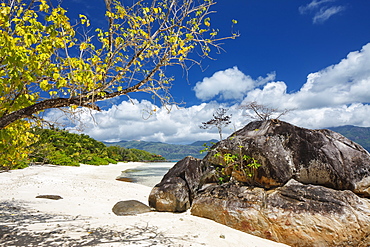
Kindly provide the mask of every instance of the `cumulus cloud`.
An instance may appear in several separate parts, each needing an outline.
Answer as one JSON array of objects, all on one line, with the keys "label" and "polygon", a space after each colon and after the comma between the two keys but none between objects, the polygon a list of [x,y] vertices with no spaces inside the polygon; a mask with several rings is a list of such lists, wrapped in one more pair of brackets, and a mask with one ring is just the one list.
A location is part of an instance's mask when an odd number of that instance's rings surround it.
[{"label": "cumulus cloud", "polygon": [[269,73],[266,78],[260,77],[255,80],[241,72],[237,67],[233,67],[223,71],[219,71],[215,73],[210,77],[206,77],[200,82],[198,82],[194,88],[197,98],[204,100],[208,100],[213,98],[217,96],[221,99],[228,100],[232,99],[239,100],[243,98],[249,90],[262,85],[266,83],[275,79],[275,73]]},{"label": "cumulus cloud", "polygon": [[[225,99],[231,99],[232,105],[227,105],[212,101],[188,107],[180,108],[173,106],[170,112],[164,107],[159,107],[146,100],[123,101],[119,104],[101,112],[83,111],[78,114],[83,125],[84,132],[96,139],[108,141],[129,140],[159,141],[170,143],[189,143],[199,140],[218,139],[217,129],[205,130],[199,128],[200,124],[211,119],[214,112],[218,107],[224,107],[229,109],[228,114],[232,114],[232,124],[224,130],[224,137],[247,124],[252,119],[248,119],[238,106],[242,104],[253,101],[276,109],[293,109],[281,119],[299,126],[310,128],[324,128],[345,125],[370,126],[370,66],[370,42],[360,50],[350,53],[338,63],[308,75],[307,80],[298,92],[288,93],[287,86],[284,81],[274,81],[275,74],[255,80],[241,72],[236,67],[217,72],[210,78],[206,78],[196,86],[195,92],[200,94],[203,99],[217,99],[221,96]],[[68,125],[68,120],[65,115],[55,110],[47,112],[48,121],[57,120]],[[238,91],[231,88],[239,83],[245,83],[249,86],[241,86],[242,93],[237,97],[225,96],[238,93]],[[217,89],[212,93],[206,94],[206,88],[211,86],[211,81],[217,85]],[[228,87],[216,83],[225,79],[230,83]],[[236,104],[234,99],[242,99]]]},{"label": "cumulus cloud", "polygon": [[[103,111],[97,111],[85,110],[78,113],[80,121],[77,125],[71,128],[73,130],[77,127],[90,136],[98,140],[105,141],[135,140],[150,141],[157,141],[171,143],[190,143],[199,140],[209,140],[218,138],[218,133],[216,129],[207,131],[200,129],[199,126],[203,122],[207,121],[212,118],[212,113],[221,105],[215,102],[205,103],[185,108],[180,108],[173,106],[170,112],[164,107],[158,107],[150,102],[145,100],[140,101],[136,100],[130,101],[123,101],[118,105]],[[47,115],[49,121],[56,117],[60,120],[67,117],[55,109]],[[225,134],[229,134],[236,129],[233,128],[225,130]],[[64,119],[65,124],[67,119]]]},{"label": "cumulus cloud", "polygon": [[330,17],[343,11],[346,9],[344,6],[332,6],[328,5],[328,3],[335,2],[335,0],[314,0],[308,4],[304,6],[300,6],[298,11],[302,14],[313,13],[313,23],[316,24],[323,23],[330,18]]},{"label": "cumulus cloud", "polygon": [[275,106],[279,105],[284,108],[297,109],[306,109],[326,107],[331,106],[346,105],[354,103],[369,103],[370,99],[370,69],[370,43],[363,47],[360,51],[355,51],[348,54],[349,55],[337,64],[328,67],[320,71],[308,75],[306,82],[298,92],[289,94],[287,91],[287,85],[283,82],[269,82],[262,88],[249,91],[244,101],[258,101],[267,103]]},{"label": "cumulus cloud", "polygon": [[365,116],[369,116],[370,112],[370,105],[358,103],[333,107],[329,107],[315,108],[303,110],[298,110],[290,112],[284,119],[289,122],[296,125],[308,128],[315,129],[333,127],[347,125],[353,125],[357,126],[370,127],[370,119]]}]

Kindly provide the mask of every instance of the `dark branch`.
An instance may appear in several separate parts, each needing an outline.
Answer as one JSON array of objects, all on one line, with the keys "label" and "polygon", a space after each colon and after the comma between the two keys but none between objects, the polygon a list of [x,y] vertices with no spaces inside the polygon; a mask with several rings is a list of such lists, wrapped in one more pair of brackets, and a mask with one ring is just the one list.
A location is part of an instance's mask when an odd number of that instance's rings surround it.
[{"label": "dark branch", "polygon": [[100,110],[97,106],[90,103],[87,99],[83,100],[80,98],[58,98],[56,99],[48,99],[37,103],[22,109],[15,111],[0,118],[0,129],[2,129],[13,122],[19,119],[26,118],[32,118],[34,114],[47,109],[55,108],[59,108],[71,106],[82,106],[96,110]]}]

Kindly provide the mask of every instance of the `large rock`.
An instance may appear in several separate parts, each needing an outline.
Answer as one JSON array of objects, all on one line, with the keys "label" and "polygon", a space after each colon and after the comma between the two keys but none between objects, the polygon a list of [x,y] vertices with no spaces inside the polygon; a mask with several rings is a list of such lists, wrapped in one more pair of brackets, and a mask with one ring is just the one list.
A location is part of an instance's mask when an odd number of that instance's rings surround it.
[{"label": "large rock", "polygon": [[242,129],[236,132],[229,138],[215,145],[210,153],[205,157],[205,162],[211,164],[220,164],[220,158],[213,155],[218,152],[247,155],[256,159],[262,165],[258,170],[253,184],[259,186],[266,188],[272,188],[284,185],[289,179],[294,179],[303,183],[321,185],[331,188],[342,190],[349,190],[370,198],[370,155],[364,148],[341,135],[335,132],[328,130],[311,130],[294,126],[285,122],[277,121],[260,121],[252,122]]},{"label": "large rock", "polygon": [[[153,189],[149,199],[150,205],[160,211],[181,212],[191,207],[191,214],[198,216],[208,218],[242,231],[293,246],[349,246],[370,247],[370,200],[362,197],[370,197],[370,155],[364,148],[339,134],[329,130],[311,130],[297,127],[281,121],[254,121],[225,140],[215,145],[203,160],[188,157],[176,164]],[[252,158],[256,159],[261,166],[251,174],[248,165],[255,165]],[[221,184],[219,178],[228,182]],[[247,161],[242,161],[243,156]]]},{"label": "large rock", "polygon": [[149,205],[159,211],[176,212],[183,212],[190,208],[195,193],[198,189],[203,175],[208,169],[201,160],[188,156],[174,165],[163,178],[160,183],[155,186],[152,190],[149,197]]},{"label": "large rock", "polygon": [[227,183],[220,185],[210,184],[198,193],[193,202],[191,212],[194,215],[207,218],[239,230],[264,238],[298,247],[313,246],[370,246],[370,200],[359,197],[351,191],[339,191],[316,185],[305,185],[292,179],[284,186],[270,190],[254,187],[238,186],[233,183]]}]

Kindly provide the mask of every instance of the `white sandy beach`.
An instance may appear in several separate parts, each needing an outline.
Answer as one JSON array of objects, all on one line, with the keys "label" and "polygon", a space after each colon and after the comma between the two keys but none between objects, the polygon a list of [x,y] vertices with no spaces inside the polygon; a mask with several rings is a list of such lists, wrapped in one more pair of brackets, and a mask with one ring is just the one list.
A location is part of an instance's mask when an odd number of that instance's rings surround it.
[{"label": "white sandy beach", "polygon": [[[120,201],[129,200],[137,200],[146,204],[151,188],[143,185],[114,180],[120,175],[121,171],[137,167],[140,163],[120,163],[116,165],[102,166],[92,166],[82,165],[80,167],[42,166],[32,166],[25,169],[0,173],[0,246],[185,246],[234,246],[257,247],[282,246],[286,245],[259,238],[230,228],[206,219],[193,216],[188,212],[179,214],[153,212],[131,216],[117,216],[111,211],[114,204]],[[35,198],[39,195],[60,195],[63,199],[55,200]]]}]

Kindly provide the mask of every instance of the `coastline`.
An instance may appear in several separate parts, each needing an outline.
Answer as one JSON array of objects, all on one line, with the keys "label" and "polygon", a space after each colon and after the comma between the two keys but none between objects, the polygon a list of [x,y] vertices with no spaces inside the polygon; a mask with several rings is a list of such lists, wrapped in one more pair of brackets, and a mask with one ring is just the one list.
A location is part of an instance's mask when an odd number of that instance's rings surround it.
[{"label": "coastline", "polygon": [[116,180],[127,182],[132,182],[151,187],[152,188],[160,182],[165,174],[167,173],[169,169],[173,167],[177,163],[173,162],[146,162],[134,168],[124,170],[121,174]]},{"label": "coastline", "polygon": [[[44,166],[33,166],[20,170],[0,173],[0,246],[9,246],[29,241],[32,246],[50,246],[60,244],[57,246],[75,246],[83,243],[89,246],[146,246],[150,245],[165,246],[287,246],[241,232],[209,220],[193,216],[188,212],[178,214],[153,212],[132,216],[116,216],[112,211],[113,204],[125,200],[137,200],[147,205],[148,197],[152,188],[144,185],[119,181],[115,180],[123,170],[133,169],[145,164],[140,162],[130,162],[100,166],[81,165],[80,167]],[[35,198],[39,195],[60,195],[63,199],[55,200]]]}]

